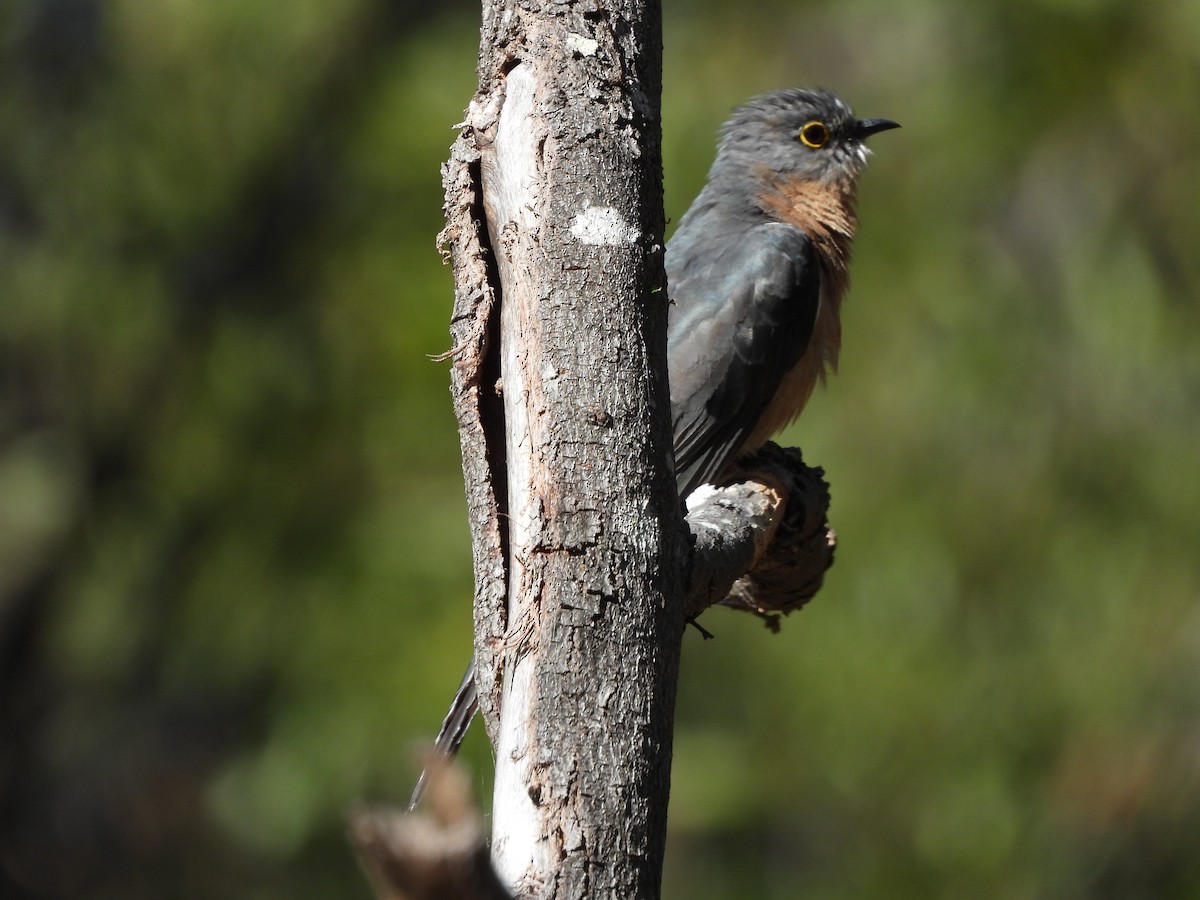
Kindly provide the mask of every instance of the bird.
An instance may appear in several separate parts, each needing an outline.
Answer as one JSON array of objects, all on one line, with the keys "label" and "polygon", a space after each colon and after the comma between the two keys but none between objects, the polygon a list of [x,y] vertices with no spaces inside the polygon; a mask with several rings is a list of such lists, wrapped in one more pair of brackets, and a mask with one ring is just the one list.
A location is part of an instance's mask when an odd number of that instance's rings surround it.
[{"label": "bird", "polygon": [[[817,384],[836,368],[841,344],[840,307],[849,284],[851,247],[858,223],[855,207],[858,181],[868,161],[867,137],[900,126],[888,118],[857,119],[850,107],[830,91],[793,88],[762,93],[736,109],[722,127],[716,154],[704,185],[664,249],[669,304],[667,344],[675,472],[679,496],[684,499],[700,485],[718,480],[732,462],[760,447],[801,413]],[[435,742],[435,754],[454,755],[477,709],[473,659]],[[409,807],[418,803],[426,780],[423,772]]]}]

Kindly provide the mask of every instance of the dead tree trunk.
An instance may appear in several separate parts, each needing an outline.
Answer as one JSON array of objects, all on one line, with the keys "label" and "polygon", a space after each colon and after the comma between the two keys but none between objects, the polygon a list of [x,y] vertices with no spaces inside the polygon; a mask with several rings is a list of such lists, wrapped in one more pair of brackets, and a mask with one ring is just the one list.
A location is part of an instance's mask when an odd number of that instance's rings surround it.
[{"label": "dead tree trunk", "polygon": [[665,833],[674,697],[686,586],[687,544],[672,474],[665,355],[666,294],[663,289],[660,136],[660,8],[653,0],[601,0],[579,3],[528,0],[484,4],[479,88],[446,171],[448,230],[456,277],[454,397],[462,434],[476,568],[476,649],[482,712],[497,758],[492,861],[514,893],[543,897],[658,897]]}]

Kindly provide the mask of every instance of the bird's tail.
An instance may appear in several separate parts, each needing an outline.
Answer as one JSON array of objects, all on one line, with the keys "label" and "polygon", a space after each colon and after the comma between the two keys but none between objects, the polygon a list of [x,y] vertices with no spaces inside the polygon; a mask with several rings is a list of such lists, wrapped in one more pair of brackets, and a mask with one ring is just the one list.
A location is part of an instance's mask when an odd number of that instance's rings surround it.
[{"label": "bird's tail", "polygon": [[[435,740],[434,753],[448,760],[456,754],[464,738],[468,728],[478,708],[478,697],[475,680],[475,659],[473,656]],[[426,787],[428,768],[421,773],[410,800],[409,810],[414,810],[421,798]]]}]

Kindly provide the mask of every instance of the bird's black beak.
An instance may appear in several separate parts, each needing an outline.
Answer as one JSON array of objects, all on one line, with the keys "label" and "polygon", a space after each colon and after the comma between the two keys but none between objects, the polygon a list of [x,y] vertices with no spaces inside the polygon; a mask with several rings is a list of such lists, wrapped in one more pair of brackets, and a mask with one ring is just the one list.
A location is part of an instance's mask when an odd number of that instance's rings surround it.
[{"label": "bird's black beak", "polygon": [[855,132],[856,136],[860,139],[864,139],[876,133],[901,127],[897,122],[891,120],[880,118],[864,119],[856,121]]}]

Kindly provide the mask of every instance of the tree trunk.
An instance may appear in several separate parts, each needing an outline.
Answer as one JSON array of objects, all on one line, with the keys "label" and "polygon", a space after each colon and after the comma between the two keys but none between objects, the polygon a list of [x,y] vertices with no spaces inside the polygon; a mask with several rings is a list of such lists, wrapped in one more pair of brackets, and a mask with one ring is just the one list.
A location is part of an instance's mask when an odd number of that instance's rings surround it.
[{"label": "tree trunk", "polygon": [[772,628],[817,592],[836,544],[825,517],[830,497],[820,472],[773,444],[746,462],[734,485],[694,493],[686,522],[676,493],[668,415],[659,114],[660,9],[628,0],[597,6],[529,0],[522,5],[484,5],[478,88],[444,171],[447,225],[441,239],[455,267],[452,388],[462,447],[475,571],[475,676],[480,710],[496,755],[491,862],[463,780],[449,775],[446,758],[430,757],[429,815],[372,810],[352,817],[351,836],[381,898],[479,900],[506,896],[639,899],[659,897],[666,829],[675,692],[683,620],[718,602],[761,615]]},{"label": "tree trunk", "polygon": [[493,822],[493,863],[515,893],[546,897],[650,898],[659,896],[669,782],[672,722],[689,553],[672,470],[665,355],[666,295],[663,289],[660,135],[660,10],[657,3],[634,0],[572,4],[531,0],[522,3],[484,4],[479,90],[446,170],[448,229],[456,279],[454,395],[462,435],[476,567],[476,650],[481,707],[497,759]]}]

